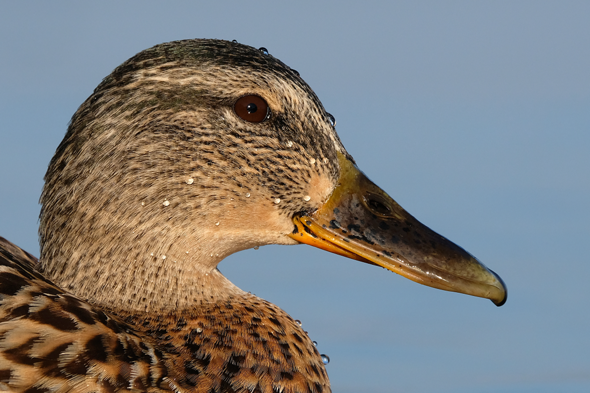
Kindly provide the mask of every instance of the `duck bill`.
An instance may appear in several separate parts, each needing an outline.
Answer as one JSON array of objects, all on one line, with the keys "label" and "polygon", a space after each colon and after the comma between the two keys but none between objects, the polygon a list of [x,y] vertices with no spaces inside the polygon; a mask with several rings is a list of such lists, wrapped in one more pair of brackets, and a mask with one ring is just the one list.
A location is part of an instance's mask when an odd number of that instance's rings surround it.
[{"label": "duck bill", "polygon": [[343,256],[385,268],[423,285],[489,299],[498,306],[504,305],[507,297],[506,287],[500,277],[486,267],[462,248],[428,228],[408,213],[388,195],[371,181],[348,159],[344,155],[338,154],[341,172],[339,181],[328,201],[313,213],[294,216],[295,229],[290,236],[296,240]]}]

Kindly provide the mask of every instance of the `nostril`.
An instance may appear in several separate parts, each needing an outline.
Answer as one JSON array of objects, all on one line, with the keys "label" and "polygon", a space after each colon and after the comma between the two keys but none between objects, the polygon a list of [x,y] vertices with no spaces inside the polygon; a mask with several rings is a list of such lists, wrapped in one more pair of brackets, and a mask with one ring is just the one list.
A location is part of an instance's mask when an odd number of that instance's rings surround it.
[{"label": "nostril", "polygon": [[371,198],[368,202],[369,207],[377,212],[381,214],[386,214],[390,212],[389,208],[379,201],[372,199]]},{"label": "nostril", "polygon": [[377,195],[372,194],[368,194],[363,197],[365,204],[370,211],[374,214],[380,216],[388,217],[392,217],[393,210],[385,200],[381,197]]}]

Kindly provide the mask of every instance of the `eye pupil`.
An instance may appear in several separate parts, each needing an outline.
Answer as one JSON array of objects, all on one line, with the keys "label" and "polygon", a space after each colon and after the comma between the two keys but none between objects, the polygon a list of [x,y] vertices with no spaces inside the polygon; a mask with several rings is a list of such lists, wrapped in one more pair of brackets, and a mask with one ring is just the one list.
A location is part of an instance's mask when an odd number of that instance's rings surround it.
[{"label": "eye pupil", "polygon": [[268,104],[262,97],[255,95],[247,95],[238,99],[234,105],[234,113],[243,120],[253,123],[259,123],[267,120],[270,115],[270,110]]},{"label": "eye pupil", "polygon": [[257,110],[258,109],[256,104],[252,103],[249,103],[246,108],[249,114],[255,113]]}]

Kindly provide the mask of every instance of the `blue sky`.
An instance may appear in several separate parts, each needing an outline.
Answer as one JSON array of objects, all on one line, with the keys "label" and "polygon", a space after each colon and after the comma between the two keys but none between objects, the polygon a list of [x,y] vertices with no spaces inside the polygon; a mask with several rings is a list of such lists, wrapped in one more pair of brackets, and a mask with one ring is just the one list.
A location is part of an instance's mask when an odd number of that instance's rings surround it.
[{"label": "blue sky", "polygon": [[239,286],[273,302],[299,320],[331,362],[327,368],[335,392],[503,393],[590,392],[590,259],[587,251],[590,239],[590,2],[581,1],[493,1],[251,2],[125,1],[117,2],[2,2],[0,15],[0,235],[37,254],[38,199],[46,166],[65,132],[69,118],[105,75],[130,56],[157,43],[184,38],[222,38],[268,49],[275,56],[299,71],[337,120],[339,136],[362,170],[419,220],[467,249],[503,277],[509,287],[509,301],[500,309],[488,301],[423,287],[386,271],[310,248],[269,246],[236,254],[221,263],[219,268]]}]

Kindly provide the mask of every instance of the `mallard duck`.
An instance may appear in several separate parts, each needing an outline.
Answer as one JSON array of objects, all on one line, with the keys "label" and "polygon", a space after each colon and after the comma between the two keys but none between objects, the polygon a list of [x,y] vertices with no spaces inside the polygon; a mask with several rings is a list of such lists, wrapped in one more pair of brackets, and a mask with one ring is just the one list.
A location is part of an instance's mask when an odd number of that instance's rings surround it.
[{"label": "mallard duck", "polygon": [[234,392],[330,392],[330,384],[320,355],[300,325],[277,306],[235,286],[216,269],[219,262],[233,252],[268,244],[309,244],[356,260],[383,267],[427,286],[491,299],[497,306],[506,302],[506,289],[500,278],[461,248],[422,225],[360,171],[336,134],[334,120],[299,74],[263,50],[222,40],[186,40],[161,44],[141,52],[112,71],[77,110],[49,166],[41,199],[40,235],[41,253],[39,260],[4,239],[0,240],[0,390],[19,392],[110,392],[117,391]]}]

